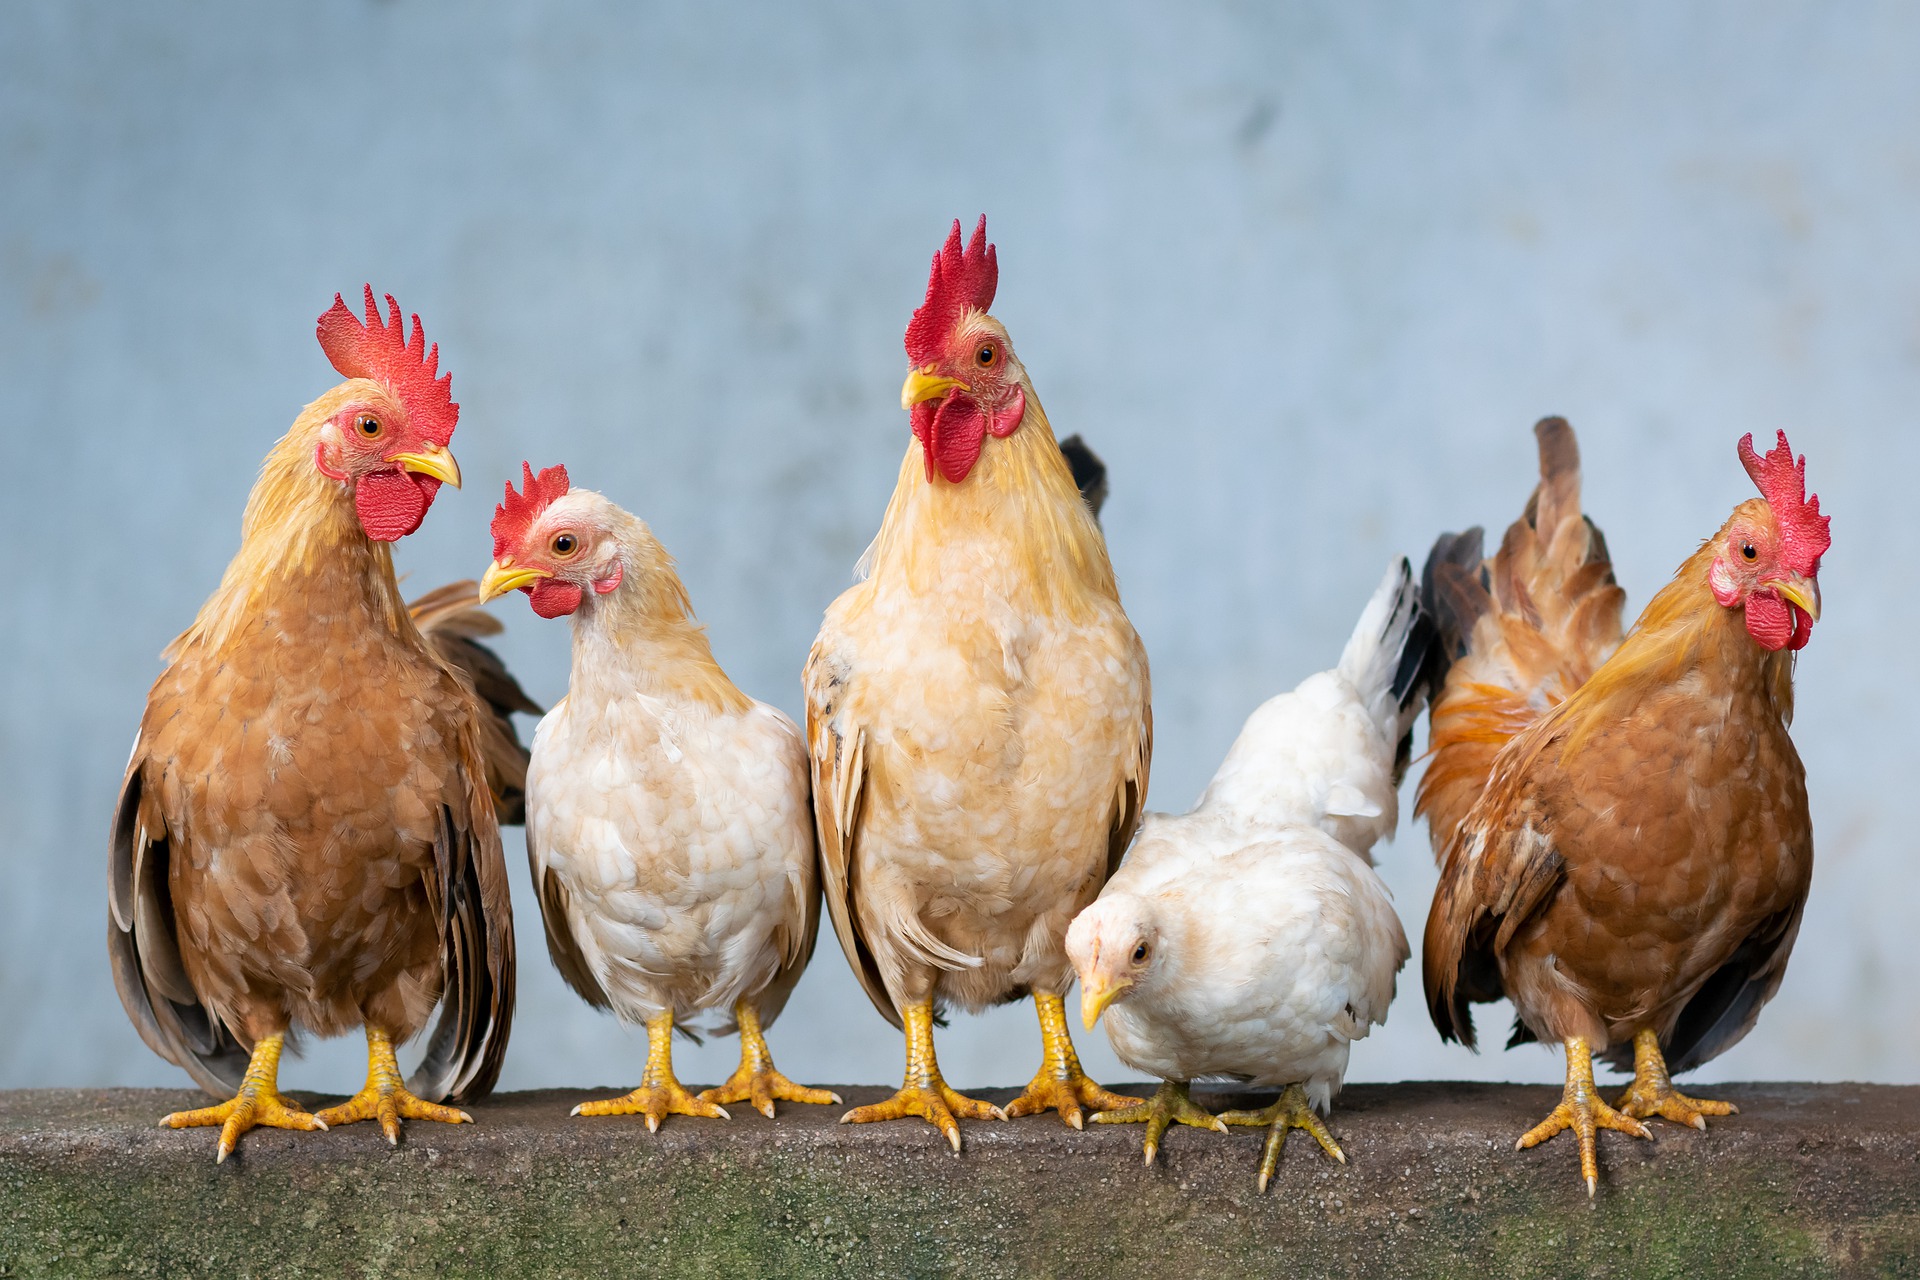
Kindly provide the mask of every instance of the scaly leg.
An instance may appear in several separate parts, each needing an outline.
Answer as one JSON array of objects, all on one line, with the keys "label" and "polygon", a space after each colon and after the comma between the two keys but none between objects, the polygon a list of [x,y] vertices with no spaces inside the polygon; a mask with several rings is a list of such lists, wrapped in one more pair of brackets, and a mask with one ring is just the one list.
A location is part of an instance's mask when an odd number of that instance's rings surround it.
[{"label": "scaly leg", "polygon": [[1616,1104],[1625,1115],[1641,1119],[1656,1115],[1703,1131],[1707,1128],[1705,1117],[1737,1114],[1737,1107],[1727,1102],[1693,1098],[1680,1093],[1673,1087],[1655,1032],[1651,1029],[1643,1029],[1635,1035],[1635,1079]]},{"label": "scaly leg", "polygon": [[1258,1190],[1264,1193],[1277,1166],[1288,1129],[1297,1127],[1313,1136],[1328,1155],[1344,1165],[1346,1157],[1320,1119],[1315,1115],[1302,1085],[1297,1083],[1287,1087],[1276,1101],[1267,1108],[1249,1111],[1232,1111],[1221,1113],[1219,1120],[1228,1125],[1268,1126],[1269,1130],[1257,1178]]},{"label": "scaly leg", "polygon": [[1190,1101],[1189,1083],[1164,1080],[1151,1100],[1132,1100],[1132,1104],[1116,1109],[1099,1111],[1091,1117],[1094,1124],[1136,1123],[1145,1121],[1146,1127],[1143,1146],[1144,1164],[1151,1165],[1155,1162],[1161,1138],[1173,1122],[1226,1133],[1226,1125],[1219,1119]]},{"label": "scaly leg", "polygon": [[930,1000],[909,1004],[903,1009],[907,1056],[904,1081],[900,1090],[887,1101],[854,1108],[842,1116],[841,1123],[864,1123],[916,1116],[926,1119],[942,1132],[957,1157],[961,1149],[961,1133],[955,1116],[972,1119],[1007,1119],[1006,1113],[997,1106],[961,1095],[946,1084],[939,1071],[932,1036],[932,1008]]},{"label": "scaly leg", "polygon": [[762,1031],[757,1011],[748,1000],[742,999],[735,1006],[741,1044],[741,1063],[735,1073],[720,1086],[702,1091],[698,1096],[700,1101],[719,1104],[747,1101],[770,1120],[775,1116],[775,1099],[822,1105],[841,1103],[842,1099],[829,1090],[799,1086],[776,1070]]},{"label": "scaly leg", "polygon": [[1615,1110],[1599,1099],[1594,1083],[1590,1048],[1583,1039],[1576,1037],[1566,1040],[1567,1069],[1562,1101],[1546,1119],[1523,1135],[1516,1144],[1516,1149],[1527,1149],[1544,1141],[1565,1129],[1572,1128],[1578,1140],[1582,1173],[1591,1199],[1597,1192],[1596,1130],[1600,1128],[1612,1129],[1650,1140],[1652,1135],[1639,1120]]},{"label": "scaly leg", "polygon": [[689,1093],[674,1077],[671,1061],[672,1012],[664,1011],[646,1022],[649,1050],[641,1085],[620,1098],[585,1102],[575,1107],[571,1114],[575,1116],[644,1115],[649,1132],[656,1131],[666,1115],[679,1114],[710,1118],[730,1119],[729,1113],[719,1105]]},{"label": "scaly leg", "polygon": [[346,1102],[319,1112],[319,1118],[330,1125],[345,1124],[368,1119],[376,1120],[391,1146],[399,1143],[401,1119],[428,1120],[449,1123],[472,1123],[472,1117],[462,1110],[427,1102],[412,1095],[404,1086],[390,1033],[369,1024],[366,1028],[369,1067],[367,1081],[360,1091]]},{"label": "scaly leg", "polygon": [[240,1136],[252,1127],[265,1126],[312,1131],[329,1127],[321,1118],[299,1109],[277,1091],[277,1068],[284,1044],[284,1033],[275,1033],[256,1042],[239,1091],[233,1099],[216,1106],[169,1114],[160,1121],[160,1127],[177,1128],[221,1125],[215,1163],[222,1163],[232,1153]]},{"label": "scaly leg", "polygon": [[1058,1110],[1065,1123],[1077,1130],[1083,1127],[1083,1106],[1104,1112],[1142,1106],[1146,1100],[1110,1092],[1085,1076],[1070,1038],[1062,995],[1035,991],[1034,999],[1041,1026],[1044,1056],[1042,1065],[1023,1094],[1005,1109],[1009,1119],[1037,1114],[1050,1109]]}]

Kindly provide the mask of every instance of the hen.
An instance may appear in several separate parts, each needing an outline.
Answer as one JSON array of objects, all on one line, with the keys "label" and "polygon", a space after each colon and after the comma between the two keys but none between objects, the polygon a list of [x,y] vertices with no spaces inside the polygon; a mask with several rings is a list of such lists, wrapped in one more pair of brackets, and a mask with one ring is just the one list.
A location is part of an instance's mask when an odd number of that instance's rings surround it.
[{"label": "hen", "polygon": [[[1372,846],[1395,829],[1411,727],[1425,705],[1436,635],[1420,606],[1408,564],[1402,559],[1390,570],[1359,619],[1338,665],[1269,700],[1253,713],[1197,805],[1185,815],[1149,814],[1123,866],[1069,930],[1066,948],[1081,980],[1083,1021],[1090,1028],[1105,1010],[1109,1040],[1122,1060],[1164,1080],[1156,1096],[1144,1106],[1096,1114],[1095,1123],[1146,1121],[1145,1160],[1151,1164],[1169,1122],[1219,1129],[1230,1123],[1267,1126],[1258,1187],[1266,1189],[1289,1127],[1305,1128],[1337,1160],[1346,1157],[1313,1110],[1326,1111],[1345,1074],[1351,1044],[1384,1018],[1409,947],[1385,886],[1369,865]],[[1283,1090],[1271,1107],[1213,1117],[1188,1099],[1191,1080],[1222,1077]]]},{"label": "hen", "polygon": [[[539,616],[573,618],[573,660],[569,694],[539,723],[528,776],[528,850],[551,956],[566,981],[590,1004],[646,1026],[650,1049],[641,1085],[626,1096],[576,1106],[574,1115],[642,1114],[653,1130],[668,1113],[727,1118],[722,1103],[746,1100],[771,1118],[776,1098],[821,1104],[840,1101],[832,1092],[795,1085],[775,1070],[762,1030],[775,1020],[810,958],[816,932],[819,899],[806,746],[786,715],[741,693],[716,663],[671,559],[644,523],[596,492],[571,489],[565,468],[526,468],[523,494],[509,486],[493,520],[494,560],[482,582],[483,599],[521,588]],[[741,1037],[741,1067],[726,1084],[694,1096],[672,1074],[671,1037],[676,1023],[711,1009],[729,1010]]]},{"label": "hen", "polygon": [[[1683,1096],[1669,1077],[1712,1059],[1744,1036],[1781,982],[1809,887],[1813,849],[1803,768],[1790,738],[1793,663],[1819,615],[1818,569],[1831,538],[1784,436],[1763,458],[1742,438],[1738,455],[1763,497],[1743,502],[1652,600],[1616,648],[1620,599],[1601,538],[1580,512],[1578,452],[1567,424],[1552,418],[1540,424],[1541,485],[1493,559],[1474,567],[1476,534],[1440,540],[1432,560],[1435,611],[1457,661],[1432,714],[1433,761],[1420,798],[1443,867],[1424,943],[1426,1000],[1441,1035],[1474,1044],[1470,1003],[1510,997],[1518,1015],[1512,1043],[1552,1039],[1565,1044],[1568,1074],[1562,1104],[1517,1144],[1524,1149],[1572,1127],[1589,1195],[1597,1188],[1596,1128],[1651,1137],[1641,1120],[1654,1115],[1700,1127],[1732,1105]],[[1596,1097],[1591,1060],[1598,1053],[1635,1074],[1615,1109]]]},{"label": "hen", "polygon": [[1134,832],[1146,786],[1151,737],[1147,656],[1122,608],[1105,544],[1004,329],[990,314],[998,266],[982,220],[964,250],[958,222],[934,261],[926,297],[905,332],[911,368],[901,395],[914,433],[881,529],[863,562],[869,573],[830,606],[804,672],[824,893],[840,943],[876,1008],[908,1036],[905,1083],[892,1100],[847,1113],[852,1122],[923,1116],[960,1151],[958,1117],[1000,1118],[1002,1110],[952,1091],[938,1072],[931,1030],[939,1004],[974,1009],[1033,994],[1043,1030],[1044,1065],[1005,1115],[1056,1109],[1077,1128],[1087,1106],[1108,1110],[1131,1103],[1088,1080],[1071,1046],[1062,995],[1072,978],[1063,943],[1068,921],[1095,897]]},{"label": "hen", "polygon": [[[169,665],[153,686],[123,784],[111,835],[109,950],[122,1003],[147,1044],[228,1103],[166,1117],[167,1126],[220,1125],[219,1160],[256,1124],[309,1130],[371,1117],[397,1143],[401,1118],[466,1121],[466,1114],[437,1102],[483,1097],[499,1075],[513,1004],[513,934],[495,805],[511,806],[525,762],[503,716],[525,698],[502,669],[488,677],[500,706],[483,706],[469,675],[443,651],[475,630],[464,594],[422,601],[428,636],[399,595],[388,544],[419,527],[441,482],[459,483],[448,443],[459,413],[415,316],[409,338],[396,303],[384,324],[369,287],[364,326],[339,298],[317,325],[321,346],[346,381],[308,406],[268,457],[245,510],[240,551],[190,628],[167,649]],[[370,1053],[367,1086],[349,1102],[312,1116],[277,1093],[277,1063],[290,1030],[335,1034],[364,1024]],[[393,1049],[424,1027],[437,1002],[444,1010],[419,1071],[403,1087]]]}]

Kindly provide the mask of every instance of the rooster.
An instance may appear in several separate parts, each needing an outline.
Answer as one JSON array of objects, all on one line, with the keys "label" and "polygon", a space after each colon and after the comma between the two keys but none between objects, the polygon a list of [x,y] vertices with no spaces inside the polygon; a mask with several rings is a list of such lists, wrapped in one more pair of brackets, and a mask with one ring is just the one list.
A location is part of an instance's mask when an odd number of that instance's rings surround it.
[{"label": "rooster", "polygon": [[[958,222],[934,260],[926,296],[904,335],[911,368],[901,394],[914,433],[880,531],[864,561],[869,573],[830,606],[804,672],[824,892],[837,936],[873,1004],[907,1036],[906,1080],[893,1099],[846,1113],[848,1123],[922,1116],[960,1152],[959,1118],[998,1118],[1056,1110],[1077,1129],[1087,1107],[1109,1111],[1139,1102],[1101,1089],[1084,1074],[1071,1043],[1062,998],[1072,976],[1063,945],[1068,922],[1095,897],[1134,833],[1147,784],[1151,734],[1147,656],[1122,608],[1104,541],[1002,325],[988,313],[997,285],[997,260],[982,218],[965,248]],[[1043,1066],[1006,1111],[952,1090],[940,1076],[931,1031],[939,1006],[951,1003],[972,1010],[1032,994],[1043,1030]]]},{"label": "rooster", "polygon": [[[472,637],[488,629],[471,614],[471,584],[422,599],[417,619],[399,595],[389,545],[420,526],[441,484],[460,482],[448,444],[459,414],[416,317],[409,337],[393,299],[384,322],[369,286],[363,324],[339,297],[318,323],[319,344],[346,381],[310,404],[268,456],[243,518],[241,548],[191,626],[165,651],[169,664],[153,686],[119,797],[110,840],[110,957],[122,1003],[146,1043],[225,1103],[165,1117],[164,1127],[221,1126],[216,1159],[224,1161],[243,1133],[259,1124],[306,1131],[371,1118],[397,1143],[402,1119],[469,1122],[467,1113],[439,1103],[482,1097],[498,1078],[513,1009],[514,975],[510,909],[496,807],[512,810],[526,766],[506,713],[533,705]],[[370,1055],[367,1085],[348,1102],[311,1115],[277,1091],[278,1058],[294,1029],[332,1036],[363,1025]],[[424,1027],[438,1003],[444,1010],[417,1073],[403,1085],[394,1049]],[[482,703],[473,672],[499,701]]]},{"label": "rooster", "polygon": [[[1813,849],[1803,768],[1789,736],[1793,663],[1819,615],[1818,572],[1830,533],[1783,433],[1764,457],[1743,437],[1737,453],[1762,496],[1742,503],[1656,596],[1624,639],[1619,636],[1621,599],[1601,535],[1580,512],[1578,446],[1565,422],[1551,418],[1538,425],[1541,484],[1493,558],[1479,564],[1478,531],[1441,538],[1429,562],[1430,599],[1455,662],[1431,714],[1432,762],[1419,796],[1442,868],[1424,939],[1425,993],[1441,1035],[1474,1045],[1470,1004],[1510,997],[1518,1014],[1512,1043],[1554,1039],[1566,1047],[1564,1100],[1517,1144],[1524,1149],[1573,1128],[1589,1196],[1597,1189],[1596,1129],[1651,1137],[1641,1120],[1655,1116],[1705,1129],[1705,1116],[1732,1114],[1732,1104],[1681,1095],[1670,1077],[1710,1060],[1744,1037],[1781,982],[1809,888]],[[1635,1077],[1613,1107],[1596,1097],[1591,1060],[1597,1053]]]},{"label": "rooster", "polygon": [[[1145,1106],[1094,1115],[1095,1123],[1146,1122],[1144,1157],[1151,1165],[1170,1122],[1221,1130],[1229,1123],[1268,1129],[1257,1180],[1265,1191],[1289,1128],[1305,1129],[1337,1161],[1345,1154],[1314,1112],[1327,1110],[1344,1077],[1351,1045],[1384,1019],[1409,948],[1386,887],[1371,867],[1370,849],[1394,830],[1412,728],[1426,702],[1436,634],[1420,605],[1408,562],[1400,559],[1363,610],[1338,664],[1256,708],[1198,803],[1185,815],[1148,814],[1124,865],[1070,928],[1066,947],[1081,980],[1083,1021],[1090,1028],[1106,1009],[1108,1037],[1122,1061],[1162,1077],[1161,1089]],[[1199,1077],[1227,1077],[1282,1090],[1271,1107],[1213,1116],[1190,1101],[1189,1083]]]},{"label": "rooster", "polygon": [[[717,665],[670,557],[644,523],[596,492],[572,489],[564,467],[524,468],[524,493],[509,484],[492,524],[495,558],[482,581],[482,600],[520,588],[540,617],[573,617],[573,668],[569,695],[539,724],[529,772],[528,853],[551,956],[566,981],[590,1004],[647,1027],[649,1052],[642,1084],[625,1097],[582,1103],[574,1115],[642,1114],[651,1131],[669,1114],[729,1118],[722,1104],[745,1100],[772,1118],[776,1099],[822,1104],[840,1101],[832,1092],[797,1085],[776,1071],[762,1031],[778,1016],[811,955],[817,929],[819,898],[807,752],[799,730],[782,711],[747,698]],[[727,1083],[694,1096],[672,1074],[671,1039],[676,1022],[713,1008],[730,1011],[741,1036],[741,1067]]]}]

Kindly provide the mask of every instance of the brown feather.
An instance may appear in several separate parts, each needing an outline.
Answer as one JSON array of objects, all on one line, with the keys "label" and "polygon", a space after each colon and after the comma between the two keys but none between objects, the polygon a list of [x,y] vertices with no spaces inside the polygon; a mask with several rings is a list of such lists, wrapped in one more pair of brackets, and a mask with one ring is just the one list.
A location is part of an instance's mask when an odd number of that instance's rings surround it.
[{"label": "brown feather", "polygon": [[477,583],[470,579],[447,584],[412,601],[408,607],[416,625],[448,664],[470,683],[487,713],[480,722],[488,782],[502,825],[525,824],[525,785],[530,753],[518,738],[512,719],[514,712],[540,716],[544,710],[529,697],[498,656],[476,638],[500,633],[502,624],[479,605]]}]

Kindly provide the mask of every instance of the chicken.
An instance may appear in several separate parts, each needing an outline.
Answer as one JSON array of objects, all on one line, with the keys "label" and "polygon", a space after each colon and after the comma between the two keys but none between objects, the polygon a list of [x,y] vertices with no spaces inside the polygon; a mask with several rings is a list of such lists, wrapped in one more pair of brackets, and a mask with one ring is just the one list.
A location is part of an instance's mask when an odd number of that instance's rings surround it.
[{"label": "chicken", "polygon": [[[1597,1187],[1596,1129],[1652,1136],[1641,1121],[1655,1115],[1699,1128],[1732,1105],[1679,1094],[1670,1080],[1739,1042],[1780,984],[1808,892],[1813,848],[1803,768],[1789,736],[1793,663],[1819,614],[1818,571],[1830,534],[1783,434],[1763,458],[1744,437],[1737,452],[1762,496],[1745,502],[1681,567],[1616,647],[1620,599],[1600,536],[1579,512],[1578,449],[1564,421],[1540,423],[1541,482],[1525,514],[1477,574],[1461,541],[1444,537],[1435,550],[1435,613],[1457,661],[1432,714],[1432,764],[1420,798],[1443,867],[1423,942],[1429,1011],[1443,1036],[1474,1044],[1470,1003],[1510,997],[1518,1015],[1512,1043],[1552,1039],[1565,1045],[1568,1072],[1562,1103],[1517,1143],[1524,1149],[1572,1127],[1589,1196]],[[1593,1055],[1634,1070],[1634,1081],[1612,1108],[1595,1095]]]},{"label": "chicken", "polygon": [[[515,992],[511,916],[496,814],[525,763],[503,714],[524,697],[501,668],[489,683],[500,705],[483,705],[468,674],[442,652],[480,630],[457,586],[421,602],[426,634],[398,593],[389,544],[419,527],[442,481],[458,485],[459,471],[447,447],[459,413],[415,316],[409,338],[393,300],[385,323],[368,288],[364,326],[338,297],[318,323],[320,345],[346,381],[310,404],[269,455],[247,505],[240,550],[193,624],[165,651],[169,665],[153,686],[122,786],[110,839],[109,954],[122,1003],[145,1042],[226,1103],[165,1117],[165,1127],[220,1126],[219,1161],[256,1125],[311,1130],[372,1118],[395,1143],[402,1119],[471,1120],[440,1101],[481,1098],[496,1081],[507,1042]],[[334,1035],[364,1025],[370,1054],[367,1086],[346,1103],[311,1115],[277,1092],[277,1061],[292,1030]],[[393,1049],[424,1027],[437,1003],[444,1009],[418,1072],[403,1085]]]},{"label": "chicken", "polygon": [[[1425,705],[1437,638],[1404,558],[1391,568],[1359,619],[1336,668],[1319,673],[1255,709],[1198,804],[1185,815],[1148,814],[1124,865],[1069,929],[1066,949],[1082,983],[1082,1020],[1090,1028],[1105,1010],[1108,1037],[1121,1060],[1164,1081],[1147,1105],[1094,1115],[1095,1123],[1146,1121],[1144,1159],[1150,1164],[1171,1121],[1224,1131],[1227,1123],[1268,1127],[1257,1183],[1265,1191],[1290,1126],[1306,1129],[1335,1160],[1346,1157],[1313,1110],[1326,1111],[1345,1074],[1351,1044],[1384,1019],[1409,947],[1385,885],[1371,868],[1370,850],[1395,829],[1412,725]],[[1226,1078],[1283,1090],[1271,1107],[1212,1116],[1189,1100],[1189,1083],[1199,1077]]]},{"label": "chicken", "polygon": [[[509,485],[492,523],[495,559],[483,579],[483,600],[519,588],[542,618],[573,617],[573,663],[569,695],[539,723],[528,778],[528,850],[551,957],[567,983],[590,1004],[646,1027],[650,1049],[641,1085],[623,1098],[582,1103],[575,1115],[642,1114],[652,1130],[669,1114],[728,1118],[722,1103],[747,1101],[772,1118],[775,1098],[821,1104],[840,1101],[832,1092],[795,1085],[775,1070],[764,1036],[807,965],[817,932],[819,897],[807,751],[799,730],[783,712],[745,697],[718,666],[671,559],[644,523],[594,491],[572,490],[564,467],[524,468],[524,493]],[[676,1024],[712,1009],[729,1011],[742,1039],[741,1068],[721,1087],[692,1096],[672,1074],[671,1037]]]},{"label": "chicken", "polygon": [[[863,562],[869,573],[830,606],[804,672],[824,893],[838,938],[870,999],[908,1038],[905,1083],[892,1100],[848,1112],[850,1123],[920,1115],[960,1150],[959,1118],[1000,1118],[1056,1110],[1078,1128],[1088,1107],[1108,1111],[1136,1102],[1100,1088],[1083,1073],[1069,1036],[1062,996],[1072,978],[1063,945],[1069,920],[1095,897],[1133,834],[1147,784],[1151,741],[1148,665],[1144,649],[1122,608],[1105,544],[1002,325],[990,315],[998,264],[982,220],[963,251],[959,223],[934,261],[926,298],[909,323],[904,343],[912,366],[901,395],[914,433],[880,532]],[[1042,1025],[1043,1066],[1007,1110],[957,1093],[940,1077],[930,1028],[942,1004],[974,1009],[1033,995]]]}]

